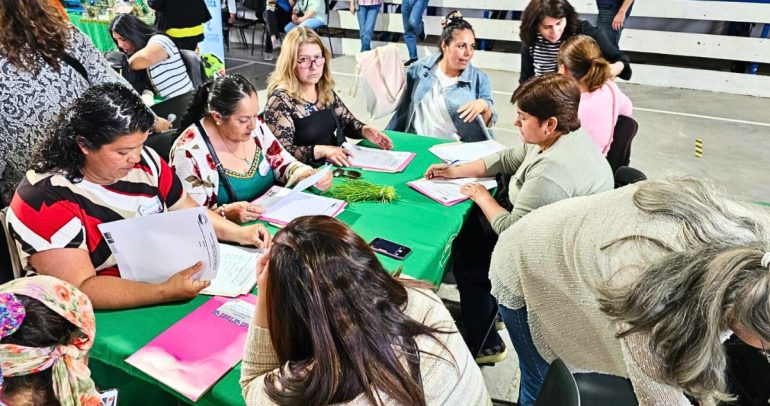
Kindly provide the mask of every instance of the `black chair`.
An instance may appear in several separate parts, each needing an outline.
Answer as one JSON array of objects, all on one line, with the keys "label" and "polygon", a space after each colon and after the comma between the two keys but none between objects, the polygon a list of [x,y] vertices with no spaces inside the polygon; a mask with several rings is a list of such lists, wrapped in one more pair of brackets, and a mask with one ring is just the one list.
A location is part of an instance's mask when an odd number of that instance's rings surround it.
[{"label": "black chair", "polygon": [[329,42],[329,47],[332,58],[334,55],[332,40],[332,37],[337,37],[341,38],[344,37],[345,31],[344,29],[336,28],[330,28],[329,26],[331,10],[332,10],[334,5],[336,5],[336,1],[324,0],[324,5],[326,9],[326,25],[319,27],[316,31],[319,36],[326,36]]},{"label": "black chair", "polygon": [[614,180],[616,189],[627,185],[648,179],[644,173],[637,169],[625,166],[620,166],[614,173]]},{"label": "black chair", "polygon": [[168,162],[172,146],[179,134],[179,130],[172,129],[164,132],[151,134],[146,140],[145,145],[157,152],[159,156]]},{"label": "black chair", "polygon": [[614,128],[613,140],[607,155],[607,159],[612,169],[613,173],[621,166],[628,166],[630,162],[631,146],[633,140],[638,130],[638,123],[631,117],[620,115]]},{"label": "black chair", "polygon": [[580,403],[586,405],[636,406],[638,402],[631,383],[628,379],[622,377],[604,374],[594,373],[575,373],[574,377],[579,393]]},{"label": "black chair", "polygon": [[187,73],[191,80],[193,86],[196,90],[204,83],[206,76],[202,62],[199,56],[193,51],[184,49],[180,49],[180,55],[182,60],[185,65]]},{"label": "black chair", "polygon": [[581,401],[578,386],[572,374],[561,359],[557,359],[552,362],[546,375],[542,386],[535,402],[535,406],[550,406],[554,405],[565,406],[581,406]]},{"label": "black chair", "polygon": [[161,102],[157,103],[150,107],[156,115],[163,118],[167,118],[171,114],[176,115],[176,120],[172,124],[181,120],[186,113],[190,103],[192,102],[194,96],[194,92],[190,92],[167,99]]}]

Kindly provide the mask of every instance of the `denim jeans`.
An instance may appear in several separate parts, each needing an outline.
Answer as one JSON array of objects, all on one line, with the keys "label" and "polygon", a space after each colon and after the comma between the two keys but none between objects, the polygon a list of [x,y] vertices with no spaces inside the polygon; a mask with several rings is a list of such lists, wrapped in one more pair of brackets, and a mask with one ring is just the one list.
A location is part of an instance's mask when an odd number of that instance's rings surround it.
[{"label": "denim jeans", "polygon": [[403,36],[408,50],[410,59],[417,59],[417,36],[424,30],[423,21],[423,16],[428,4],[428,0],[403,0],[401,9],[404,28],[404,32]]},{"label": "denim jeans", "polygon": [[549,363],[540,355],[535,346],[528,323],[528,315],[526,307],[514,310],[499,304],[499,311],[510,337],[518,357],[521,376],[518,406],[532,406],[539,392],[549,368]]},{"label": "denim jeans", "polygon": [[359,5],[356,13],[360,28],[361,52],[371,50],[371,42],[378,14],[381,7],[381,3],[380,5]]},{"label": "denim jeans", "polygon": [[598,8],[597,26],[604,35],[608,39],[617,46],[618,46],[621,33],[623,28],[617,31],[613,29],[612,24],[618,10]]},{"label": "denim jeans", "polygon": [[[309,18],[301,23],[299,26],[306,27],[310,29],[315,30],[321,27],[326,25],[326,22],[315,18]],[[290,22],[284,27],[284,31],[287,33],[298,26],[292,22]]]}]

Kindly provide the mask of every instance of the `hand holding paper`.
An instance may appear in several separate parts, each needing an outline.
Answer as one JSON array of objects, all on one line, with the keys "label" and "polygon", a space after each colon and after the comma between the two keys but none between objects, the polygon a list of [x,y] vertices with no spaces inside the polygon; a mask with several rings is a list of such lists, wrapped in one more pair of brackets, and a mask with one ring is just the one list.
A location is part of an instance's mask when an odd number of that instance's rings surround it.
[{"label": "hand holding paper", "polygon": [[166,282],[162,283],[161,288],[164,297],[171,301],[189,299],[194,298],[202,290],[206,288],[210,285],[211,281],[207,280],[195,280],[193,277],[204,269],[204,263],[201,260],[194,265],[171,276]]}]

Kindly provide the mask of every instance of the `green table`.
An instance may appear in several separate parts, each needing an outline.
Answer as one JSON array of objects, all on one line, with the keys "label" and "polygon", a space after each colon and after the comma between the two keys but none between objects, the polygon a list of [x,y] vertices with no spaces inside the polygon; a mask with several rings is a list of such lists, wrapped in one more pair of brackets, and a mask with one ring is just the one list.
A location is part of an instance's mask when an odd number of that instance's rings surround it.
[{"label": "green table", "polygon": [[[427,150],[430,146],[448,141],[408,134],[388,132],[394,142],[394,149],[417,152],[416,156],[403,172],[395,174],[364,171],[364,178],[374,183],[394,185],[400,198],[392,203],[351,203],[337,218],[348,224],[367,241],[378,236],[411,247],[413,252],[402,261],[378,255],[385,268],[394,271],[402,263],[404,274],[438,285],[447,269],[453,242],[472,206],[469,200],[447,208],[408,187],[407,182],[421,177],[429,165],[441,161]],[[120,405],[147,404],[174,404],[177,400],[190,401],[125,362],[125,359],[180,319],[205,302],[210,297],[202,296],[188,302],[154,306],[128,310],[96,312],[97,335],[95,344],[90,353],[90,365],[93,377],[100,388],[119,388]],[[239,383],[240,368],[240,363],[199,400],[199,405],[243,405]]]},{"label": "green table", "polygon": [[73,25],[79,29],[90,38],[97,49],[102,52],[106,52],[116,50],[117,48],[110,34],[109,29],[110,21],[104,20],[96,20],[84,18],[80,13],[68,12],[67,14]]}]

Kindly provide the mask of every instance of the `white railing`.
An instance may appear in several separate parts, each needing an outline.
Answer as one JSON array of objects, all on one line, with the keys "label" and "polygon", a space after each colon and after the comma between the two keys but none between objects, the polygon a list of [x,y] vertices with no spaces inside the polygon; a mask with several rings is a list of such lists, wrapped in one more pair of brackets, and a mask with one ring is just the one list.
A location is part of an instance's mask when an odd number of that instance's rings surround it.
[{"label": "white railing", "polygon": [[[763,63],[770,63],[770,40],[762,38],[639,29],[624,29],[620,43],[624,51],[644,53]],[[647,64],[634,64],[632,59],[633,75],[631,83],[712,91],[766,97],[770,97],[770,76],[728,72],[704,68],[700,69],[675,67]],[[770,24],[770,4],[691,0],[643,0],[635,2],[631,17],[644,17],[708,21],[728,21]],[[519,21],[469,18],[478,38],[507,41],[519,41]],[[429,6],[467,10],[504,9],[519,11],[525,8],[528,0],[430,0]],[[516,53],[488,51],[477,51],[473,64],[479,68],[518,72],[520,66],[520,56]],[[358,30],[358,20],[347,9],[330,12],[330,27]],[[381,13],[374,31],[403,32],[402,15]],[[341,44],[342,54],[353,55],[360,51],[359,39],[343,38],[335,39],[335,52],[339,52]],[[581,15],[596,14],[595,0],[576,0],[571,2]],[[428,35],[440,35],[440,17],[424,16],[425,30]],[[419,47],[420,54],[437,52],[435,46],[424,45]],[[372,45],[378,46],[383,44],[375,41]],[[516,86],[516,81],[512,79],[512,88]],[[405,46],[402,51],[407,58]]]}]

